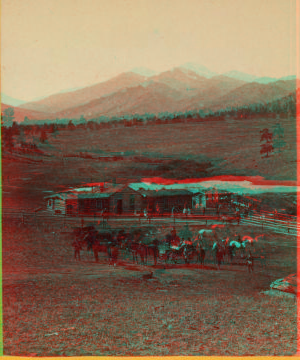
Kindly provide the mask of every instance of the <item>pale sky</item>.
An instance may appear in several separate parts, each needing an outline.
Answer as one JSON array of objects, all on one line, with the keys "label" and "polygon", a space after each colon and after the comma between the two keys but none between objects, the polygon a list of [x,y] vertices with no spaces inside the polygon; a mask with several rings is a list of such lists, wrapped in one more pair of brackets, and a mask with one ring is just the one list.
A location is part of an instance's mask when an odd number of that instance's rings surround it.
[{"label": "pale sky", "polygon": [[1,91],[7,95],[22,100],[28,101],[64,90],[91,85],[105,80],[136,67],[145,67],[158,71],[164,71],[187,62],[193,62],[206,66],[211,70],[220,73],[236,70],[259,76],[279,77],[296,74],[296,4],[297,0],[2,0],[1,29]]}]

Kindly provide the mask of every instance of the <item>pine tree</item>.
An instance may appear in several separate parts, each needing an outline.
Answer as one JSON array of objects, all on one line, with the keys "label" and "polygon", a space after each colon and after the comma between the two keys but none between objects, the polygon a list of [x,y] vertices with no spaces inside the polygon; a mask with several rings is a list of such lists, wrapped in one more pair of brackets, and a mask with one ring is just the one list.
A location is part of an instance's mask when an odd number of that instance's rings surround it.
[{"label": "pine tree", "polygon": [[260,154],[266,154],[266,157],[269,157],[269,152],[270,154],[273,150],[272,137],[272,132],[271,134],[267,128],[259,132],[263,135],[261,135],[261,139],[260,142],[265,141],[265,143],[261,144],[261,147]]},{"label": "pine tree", "polygon": [[45,143],[47,141],[48,137],[46,132],[45,129],[42,129],[40,137],[40,141],[41,143]]}]

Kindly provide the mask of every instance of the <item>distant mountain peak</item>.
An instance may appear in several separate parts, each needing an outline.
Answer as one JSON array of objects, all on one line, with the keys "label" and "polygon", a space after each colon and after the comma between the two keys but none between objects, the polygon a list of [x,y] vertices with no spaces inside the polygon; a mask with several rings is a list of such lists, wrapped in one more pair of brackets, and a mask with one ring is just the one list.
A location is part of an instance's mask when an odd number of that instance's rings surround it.
[{"label": "distant mountain peak", "polygon": [[153,70],[145,67],[136,67],[129,71],[142,76],[149,77],[153,76],[157,74],[158,73]]},{"label": "distant mountain peak", "polygon": [[180,66],[180,68],[185,69],[192,71],[201,76],[203,76],[207,78],[210,78],[216,75],[218,75],[217,73],[213,72],[206,67],[206,66],[191,62],[188,62]]},{"label": "distant mountain peak", "polygon": [[255,81],[259,77],[249,74],[238,71],[232,70],[234,71],[230,71],[223,74],[225,76],[240,80],[246,81],[249,82]]}]

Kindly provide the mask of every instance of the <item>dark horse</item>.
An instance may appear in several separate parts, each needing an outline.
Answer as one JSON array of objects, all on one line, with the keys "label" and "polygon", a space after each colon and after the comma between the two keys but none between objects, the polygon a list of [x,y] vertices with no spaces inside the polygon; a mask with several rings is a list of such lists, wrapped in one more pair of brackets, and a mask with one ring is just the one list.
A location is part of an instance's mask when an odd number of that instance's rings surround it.
[{"label": "dark horse", "polygon": [[109,247],[107,243],[100,243],[98,239],[97,241],[94,242],[92,247],[94,254],[96,263],[97,262],[99,261],[99,257],[98,256],[99,252],[105,253],[109,255]]},{"label": "dark horse", "polygon": [[147,246],[148,254],[149,256],[152,252],[154,264],[156,267],[157,263],[157,260],[159,256],[159,247],[158,249],[159,242],[156,238],[151,244]]},{"label": "dark horse", "polygon": [[134,263],[135,262],[138,263],[138,255],[141,259],[141,264],[145,264],[145,259],[147,263],[147,257],[148,251],[147,246],[143,244],[138,242],[132,241],[130,246],[130,250],[132,254]]},{"label": "dark horse", "polygon": [[113,245],[109,246],[109,252],[108,250],[109,258],[109,265],[113,265],[112,264],[115,266],[116,265],[119,254],[119,249],[115,244],[111,244]]}]

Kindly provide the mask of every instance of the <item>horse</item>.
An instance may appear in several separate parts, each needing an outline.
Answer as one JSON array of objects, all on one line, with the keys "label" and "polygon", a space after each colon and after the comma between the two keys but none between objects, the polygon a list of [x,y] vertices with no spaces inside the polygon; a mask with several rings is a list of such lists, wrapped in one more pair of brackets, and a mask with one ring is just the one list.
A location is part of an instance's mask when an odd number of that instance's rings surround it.
[{"label": "horse", "polygon": [[[198,233],[198,237],[196,240],[196,241],[200,241],[203,245],[204,244],[206,249],[210,252],[211,248],[211,246],[210,245],[213,240],[217,240],[217,235],[215,229],[201,229]],[[207,240],[211,241],[210,242],[210,244],[207,243]]]},{"label": "horse", "polygon": [[216,234],[215,230],[207,229],[201,229],[198,233],[198,240],[202,241],[203,243],[205,238],[210,238],[208,239],[212,240],[214,236],[216,239]]},{"label": "horse", "polygon": [[173,261],[171,262],[176,263],[179,258],[183,258],[184,257],[183,250],[184,252],[184,247],[181,247],[177,249],[176,248],[172,248],[166,251],[165,256],[165,261],[167,264],[167,261]]},{"label": "horse", "polygon": [[154,264],[156,267],[157,263],[157,258],[159,257],[158,240],[154,240],[150,245],[147,245],[147,255],[150,255],[151,253],[152,252]]},{"label": "horse", "polygon": [[98,257],[98,253],[101,252],[108,254],[108,245],[106,244],[101,244],[99,241],[95,241],[92,246],[92,249],[94,253],[95,260],[98,264],[99,259]]},{"label": "horse", "polygon": [[80,262],[80,252],[82,249],[82,242],[77,239],[75,239],[72,244],[72,245],[74,248],[74,257],[76,261],[78,259]]},{"label": "horse", "polygon": [[88,226],[90,227],[80,228],[75,228],[73,232],[73,235],[75,235],[76,239],[81,245],[81,251],[85,245],[88,252],[91,251],[93,251],[92,247],[94,242],[95,241],[98,234],[94,226]]},{"label": "horse", "polygon": [[146,245],[134,241],[131,243],[130,250],[131,251],[133,258],[133,262],[139,263],[138,262],[138,255],[141,259],[141,263],[144,264],[145,264],[145,258],[147,262],[147,249]]},{"label": "horse", "polygon": [[201,265],[204,266],[205,256],[205,249],[202,247],[200,247],[198,251],[197,249],[197,261],[200,262]]},{"label": "horse", "polygon": [[195,255],[197,255],[197,253],[196,249],[193,244],[189,244],[185,243],[184,245],[184,249],[183,253],[185,261],[185,263],[187,263],[188,264],[191,258]]},{"label": "horse", "polygon": [[183,244],[180,247],[176,248],[172,247],[168,250],[166,252],[165,261],[170,260],[174,262],[175,264],[178,259],[183,258],[186,264],[188,264],[190,259],[196,252],[196,251],[193,245]]},{"label": "horse", "polygon": [[252,243],[248,240],[241,242],[233,240],[229,243],[229,245],[232,250],[232,258],[238,254],[239,254],[242,259],[245,258],[246,252],[246,250],[249,244],[251,244]]},{"label": "horse", "polygon": [[119,254],[119,250],[117,246],[115,245],[113,245],[109,247],[109,265],[112,265],[112,263],[115,267]]},{"label": "horse", "polygon": [[220,266],[224,259],[225,249],[223,245],[219,242],[216,242],[213,244],[212,251],[214,255],[214,261],[218,268],[219,270],[220,268]]}]

